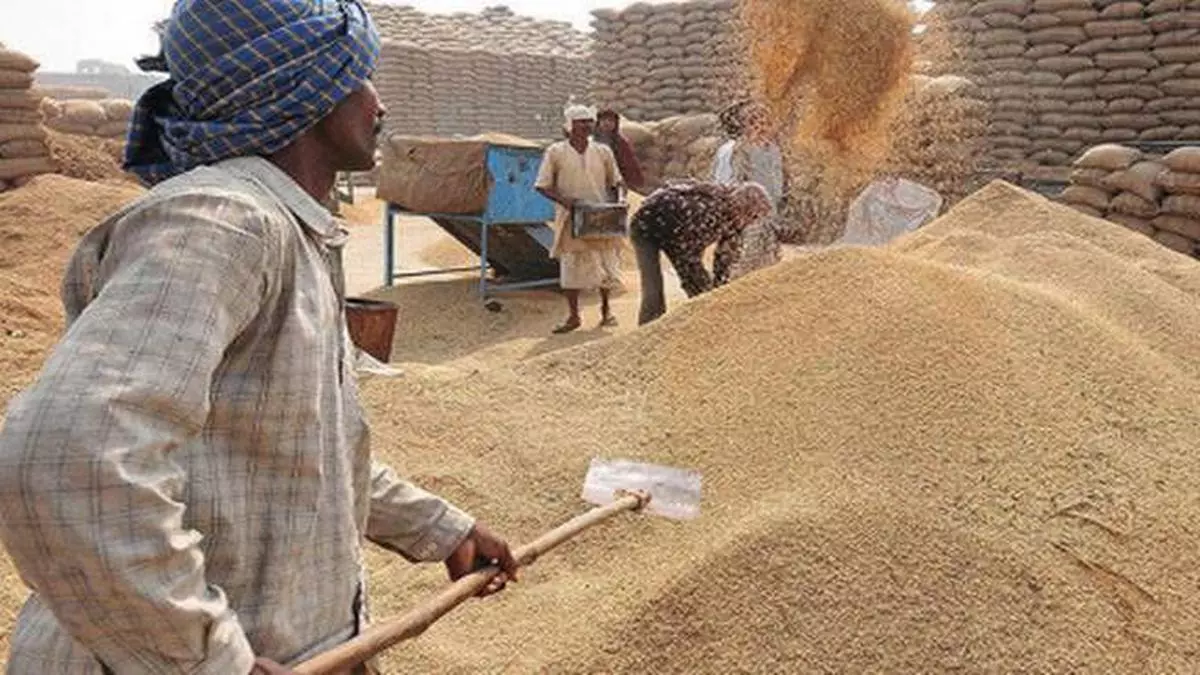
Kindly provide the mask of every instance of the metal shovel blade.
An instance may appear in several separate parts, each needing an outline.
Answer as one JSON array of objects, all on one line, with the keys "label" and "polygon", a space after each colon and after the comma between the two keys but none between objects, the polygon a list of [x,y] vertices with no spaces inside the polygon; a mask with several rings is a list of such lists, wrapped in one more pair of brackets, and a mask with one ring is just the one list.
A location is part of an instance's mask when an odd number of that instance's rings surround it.
[{"label": "metal shovel blade", "polygon": [[650,495],[650,501],[645,507],[646,511],[672,519],[687,520],[699,517],[701,496],[701,474],[697,471],[626,460],[608,460],[593,457],[584,481],[582,497],[587,502],[601,506],[611,503],[620,496],[619,491],[644,491]]}]

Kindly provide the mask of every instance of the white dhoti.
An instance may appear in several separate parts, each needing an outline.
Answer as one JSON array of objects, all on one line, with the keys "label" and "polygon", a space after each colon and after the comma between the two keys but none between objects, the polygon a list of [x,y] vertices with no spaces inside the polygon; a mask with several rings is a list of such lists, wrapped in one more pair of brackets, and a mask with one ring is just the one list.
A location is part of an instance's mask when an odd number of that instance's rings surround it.
[{"label": "white dhoti", "polygon": [[599,289],[616,290],[622,286],[620,249],[614,246],[573,252],[564,252],[559,255],[560,269],[560,284],[562,288],[572,290],[588,290]]}]

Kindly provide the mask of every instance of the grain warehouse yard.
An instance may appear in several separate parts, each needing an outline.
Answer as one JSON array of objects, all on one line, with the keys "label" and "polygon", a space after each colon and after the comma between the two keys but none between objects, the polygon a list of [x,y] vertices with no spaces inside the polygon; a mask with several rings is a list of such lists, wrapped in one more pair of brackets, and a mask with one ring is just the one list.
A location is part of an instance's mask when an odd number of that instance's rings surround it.
[{"label": "grain warehouse yard", "polygon": [[[556,289],[497,293],[500,307],[484,308],[471,272],[382,284],[383,202],[372,184],[338,209],[350,233],[346,254],[348,294],[391,302],[399,310],[390,361],[399,375],[359,377],[374,453],[411,480],[462,507],[517,545],[586,510],[579,487],[592,457],[623,458],[697,470],[703,474],[702,516],[689,522],[626,514],[591,530],[522,570],[522,579],[497,596],[466,602],[419,637],[387,651],[380,664],[387,673],[1200,673],[1200,512],[1194,488],[1200,481],[1200,272],[1200,139],[1159,124],[1150,147],[1130,134],[1073,134],[1048,153],[1024,89],[1002,92],[987,64],[1045,42],[1025,36],[1051,30],[1068,42],[1172,33],[1166,53],[1183,60],[1179,31],[1200,31],[1195,3],[1080,0],[989,0],[985,11],[958,0],[934,4],[927,41],[910,43],[901,6],[889,0],[854,0],[880,27],[879,44],[822,45],[820,34],[853,35],[854,22],[823,0],[698,1],[597,11],[598,47],[552,54],[573,77],[649,37],[647,64],[622,62],[591,83],[612,105],[664,111],[662,118],[621,120],[655,188],[678,176],[704,177],[720,139],[713,102],[704,98],[716,61],[673,41],[672,25],[692,37],[742,11],[768,36],[747,53],[747,69],[776,72],[764,82],[775,123],[786,129],[798,105],[812,112],[786,161],[809,165],[783,218],[791,239],[780,261],[690,300],[670,273],[666,316],[638,328],[638,271],[631,249],[624,254],[624,287],[613,298],[618,327],[598,329],[596,298],[585,294],[582,330],[552,336],[564,308]],[[0,184],[0,404],[6,405],[35,378],[63,329],[61,274],[79,238],[101,219],[146,192],[118,165],[122,144],[110,128],[127,107],[113,97],[49,109],[59,114],[31,122],[29,77],[11,77],[23,130],[0,126],[37,154],[36,171]],[[847,222],[845,191],[880,177],[904,177],[932,186],[947,199],[938,217],[878,247],[835,245]],[[501,11],[433,19],[407,8],[388,14],[388,53],[467,52],[472,29],[550,50],[532,37],[569,34]],[[366,546],[372,621],[398,616],[447,585],[442,565],[416,566],[372,544]],[[475,265],[480,259],[428,218],[404,216],[397,256],[404,267]],[[0,557],[0,662],[27,589],[7,557]],[[645,99],[672,86],[669,58],[690,58],[696,75],[660,102]],[[389,70],[389,87],[400,92],[413,77],[436,89],[417,64]],[[468,120],[417,119],[469,132],[487,106],[473,106]],[[870,83],[837,81],[872,64],[890,66]],[[107,112],[79,133],[65,110]],[[1187,119],[1191,104],[1169,87],[1171,119]],[[782,45],[792,31],[809,57],[792,62]],[[625,90],[617,73],[646,71],[643,89]],[[443,43],[404,40],[410,21]],[[1156,49],[1152,38],[1122,42],[1124,52]],[[791,72],[811,71],[808,94],[796,91]],[[740,37],[724,28],[712,39],[729,51]],[[1103,127],[1102,105],[1077,122]],[[24,75],[37,70],[33,59],[10,57]]]}]

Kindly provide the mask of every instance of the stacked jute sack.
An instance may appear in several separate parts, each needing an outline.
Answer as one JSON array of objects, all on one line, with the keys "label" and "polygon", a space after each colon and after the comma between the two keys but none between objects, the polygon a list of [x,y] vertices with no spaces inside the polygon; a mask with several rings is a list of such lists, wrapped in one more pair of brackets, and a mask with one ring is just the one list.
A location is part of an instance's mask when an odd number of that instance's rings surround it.
[{"label": "stacked jute sack", "polygon": [[384,38],[408,42],[420,47],[453,50],[485,49],[495,53],[528,53],[571,58],[586,61],[590,53],[589,37],[567,22],[538,20],[530,17],[516,15],[506,7],[492,7],[477,13],[429,14],[421,12],[410,6],[367,4],[368,10]]},{"label": "stacked jute sack", "polygon": [[126,135],[133,109],[133,102],[122,99],[103,99],[97,100],[81,99],[56,100],[47,98],[42,105],[46,126],[59,132],[89,136],[119,139]]},{"label": "stacked jute sack", "polygon": [[491,130],[532,138],[556,138],[560,133],[562,107],[571,97],[584,98],[588,87],[590,39],[564,22],[542,21],[515,15],[503,6],[472,14],[431,15],[406,6],[370,5],[369,9],[385,39],[375,82],[390,113],[386,123],[390,131],[407,135],[472,135]]},{"label": "stacked jute sack", "polygon": [[987,106],[978,87],[968,79],[951,75],[944,75],[934,78],[918,75],[914,77],[892,134],[893,147],[885,172],[918,182],[939,192],[948,204],[956,203],[977,187],[972,181],[980,168],[987,127]]},{"label": "stacked jute sack", "polygon": [[647,192],[674,180],[699,179],[710,179],[716,150],[725,139],[720,134],[720,129],[716,114],[705,113],[697,115],[675,116],[656,121],[642,122],[621,119],[621,132],[633,147],[644,174]]},{"label": "stacked jute sack", "polygon": [[[986,104],[981,100],[979,88],[967,79],[955,76],[928,77],[916,76],[892,135],[894,146],[883,172],[912,180],[937,190],[950,203],[956,202],[973,189],[972,180],[978,171],[986,130]],[[657,121],[640,122],[623,119],[620,129],[634,147],[649,186],[653,188],[674,179],[709,179],[716,150],[724,141],[716,114],[705,113],[696,115],[676,116]]]},{"label": "stacked jute sack", "polygon": [[1070,185],[1059,195],[1059,200],[1082,212],[1118,223],[1144,234],[1175,250],[1200,257],[1200,150],[1200,146],[1179,148],[1163,156],[1149,155],[1135,148],[1114,144],[1102,144],[1086,151],[1073,165]]},{"label": "stacked jute sack", "polygon": [[56,168],[46,144],[46,133],[42,124],[41,93],[33,88],[34,73],[39,66],[38,62],[24,54],[6,49],[0,44],[0,191],[20,186],[36,175],[55,172]]},{"label": "stacked jute sack", "polygon": [[621,11],[602,9],[593,12],[592,98],[597,105],[612,107],[634,119],[657,120],[672,116],[714,112],[733,99],[744,95],[747,89],[738,64],[743,60],[736,29],[735,3],[731,0],[700,0],[693,2],[656,4],[636,3]]},{"label": "stacked jute sack", "polygon": [[432,49],[405,42],[385,40],[380,63],[374,81],[389,112],[385,122],[389,131],[409,135],[455,136],[497,131],[529,138],[558,138],[561,134],[563,104],[572,96],[580,97],[587,92],[587,65],[580,60],[546,55],[519,53],[502,54],[476,49]]},{"label": "stacked jute sack", "polygon": [[938,3],[935,11],[951,28],[968,62],[966,71],[976,79],[991,98],[990,158],[1000,166],[1066,166],[1086,148],[1099,143],[1193,139],[1200,138],[1200,0],[951,0]]},{"label": "stacked jute sack", "polygon": [[57,100],[100,100],[114,98],[113,94],[108,90],[102,87],[57,85],[51,85],[39,84],[38,89],[46,98]]}]

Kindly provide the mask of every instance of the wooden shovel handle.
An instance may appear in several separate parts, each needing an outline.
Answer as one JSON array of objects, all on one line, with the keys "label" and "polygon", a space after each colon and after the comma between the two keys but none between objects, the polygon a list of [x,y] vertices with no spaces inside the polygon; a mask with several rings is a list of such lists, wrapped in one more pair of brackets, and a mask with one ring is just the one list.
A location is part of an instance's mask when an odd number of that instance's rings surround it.
[{"label": "wooden shovel handle", "polygon": [[[295,667],[293,671],[299,675],[333,675],[347,671],[400,642],[418,636],[440,618],[462,603],[479,594],[501,570],[495,566],[489,566],[462,577],[437,594],[401,616],[369,628],[356,637]],[[593,509],[574,518],[514,551],[514,557],[520,566],[529,565],[542,555],[582,532],[622,512],[638,510],[648,503],[650,496],[644,493],[628,493],[607,505]]]}]

